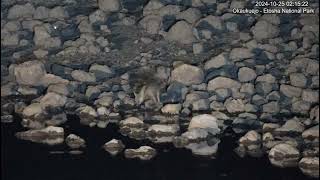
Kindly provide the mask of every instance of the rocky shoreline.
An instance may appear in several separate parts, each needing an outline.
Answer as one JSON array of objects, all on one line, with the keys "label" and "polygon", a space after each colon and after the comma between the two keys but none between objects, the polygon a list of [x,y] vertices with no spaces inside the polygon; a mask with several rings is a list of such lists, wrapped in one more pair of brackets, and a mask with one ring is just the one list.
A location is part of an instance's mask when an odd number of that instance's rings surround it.
[{"label": "rocky shoreline", "polygon": [[[306,175],[315,178],[319,177],[319,21],[319,2],[310,0],[309,6],[316,9],[316,14],[253,14],[241,15],[232,13],[232,8],[244,8],[253,6],[250,1],[234,0],[219,0],[215,1],[199,0],[182,1],[176,0],[123,0],[69,1],[62,0],[50,1],[16,1],[2,0],[1,5],[1,121],[6,124],[17,120],[14,115],[21,117],[21,125],[27,130],[16,134],[18,138],[51,145],[66,143],[74,154],[79,154],[86,146],[86,140],[74,133],[64,134],[64,128],[70,114],[79,117],[79,124],[91,127],[106,128],[110,123],[117,124],[122,135],[137,140],[148,140],[155,144],[171,143],[176,147],[189,149],[194,155],[215,158],[217,154],[221,137],[226,129],[231,128],[239,137],[238,146],[235,150],[239,156],[261,157],[267,155],[272,165],[280,168],[297,167]],[[164,85],[159,85],[160,101],[157,105],[152,98],[146,100],[141,104],[137,103],[131,72],[142,67],[152,69],[151,74],[145,74],[145,78],[150,80],[159,79]],[[100,146],[113,155],[124,153],[125,157],[149,160],[156,156],[156,148],[141,144],[141,148],[131,149],[119,139],[114,139]],[[157,83],[145,81],[158,87]]]}]

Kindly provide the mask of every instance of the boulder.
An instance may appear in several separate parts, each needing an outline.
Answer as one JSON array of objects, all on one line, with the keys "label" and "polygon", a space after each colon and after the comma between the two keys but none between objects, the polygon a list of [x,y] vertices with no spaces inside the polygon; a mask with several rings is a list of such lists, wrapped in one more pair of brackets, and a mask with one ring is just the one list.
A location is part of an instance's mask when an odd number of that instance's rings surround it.
[{"label": "boulder", "polygon": [[223,77],[218,77],[214,79],[209,81],[207,89],[209,91],[215,91],[215,90],[224,88],[225,89],[230,89],[234,88],[236,89],[240,89],[241,85],[241,83],[239,83],[239,82],[229,78]]},{"label": "boulder", "polygon": [[213,68],[219,68],[230,63],[231,62],[229,62],[227,57],[228,57],[226,53],[222,53],[218,55],[214,57],[213,57],[205,63],[204,69],[207,70]]},{"label": "boulder", "polygon": [[193,128],[189,130],[182,134],[181,137],[183,137],[187,139],[189,143],[198,143],[204,141],[208,137],[209,133],[205,129],[199,128]]},{"label": "boulder", "polygon": [[262,139],[261,135],[256,131],[254,130],[250,130],[252,131],[247,132],[244,136],[239,139],[239,143],[244,145],[247,146],[254,144],[258,144],[261,143]]},{"label": "boulder", "polygon": [[60,84],[55,84],[49,85],[47,91],[48,93],[51,92],[65,96],[71,96],[73,92],[74,89],[69,86],[68,85],[59,83]]},{"label": "boulder", "polygon": [[185,20],[186,21],[191,24],[195,23],[196,21],[200,19],[202,15],[201,16],[201,11],[199,9],[195,8],[188,8],[188,9],[184,11],[179,13],[176,17],[178,20],[181,19]]},{"label": "boulder", "polygon": [[287,120],[284,125],[279,128],[275,129],[274,132],[275,134],[280,135],[296,134],[300,134],[304,131],[305,127],[304,126],[299,120],[300,119],[294,118],[293,119]]},{"label": "boulder", "polygon": [[251,30],[254,36],[254,38],[258,40],[259,41],[265,40],[266,39],[270,39],[274,38],[278,36],[280,32],[280,28],[279,30],[278,26],[272,24],[267,21],[263,20],[259,20]]},{"label": "boulder", "polygon": [[260,134],[256,131],[254,130],[250,130],[252,131],[247,132],[244,136],[239,139],[239,146],[237,149],[238,152],[241,152],[240,156],[245,156],[243,155],[247,154],[253,157],[260,157],[263,155],[262,146],[262,138]]},{"label": "boulder", "polygon": [[302,91],[302,100],[310,103],[318,103],[319,101],[319,90],[314,90],[306,89]]},{"label": "boulder", "polygon": [[119,0],[98,0],[98,4],[99,8],[100,9],[106,12],[116,12],[116,11],[120,10],[120,4]]},{"label": "boulder", "polygon": [[112,155],[114,156],[121,152],[122,152],[125,147],[125,146],[121,140],[113,139],[109,141],[103,145],[104,150],[108,152]]},{"label": "boulder", "polygon": [[298,100],[298,101],[292,103],[291,110],[292,112],[297,114],[308,115],[311,108],[311,104],[312,103],[301,100]]},{"label": "boulder", "polygon": [[122,135],[126,136],[130,136],[129,137],[137,140],[141,140],[146,138],[146,134],[145,125],[143,121],[138,118],[134,117],[130,117],[123,120],[121,120],[119,124],[120,131],[119,131]]},{"label": "boulder", "polygon": [[188,128],[188,130],[190,130],[194,128],[200,128],[205,129],[212,134],[219,134],[220,132],[220,128],[219,130],[217,119],[213,116],[209,114],[201,114],[203,115],[198,115],[193,117],[190,122]]},{"label": "boulder", "polygon": [[95,123],[96,119],[97,119],[98,115],[95,109],[90,106],[84,106],[80,107],[75,111],[78,112],[80,119],[80,123],[86,125],[90,125],[91,123]]},{"label": "boulder", "polygon": [[161,28],[162,22],[162,18],[158,16],[154,15],[149,15],[147,16],[146,16],[139,22],[140,24],[144,29],[147,33],[152,34],[158,34]]},{"label": "boulder", "polygon": [[14,72],[15,78],[18,84],[26,85],[35,86],[41,85],[41,79],[46,75],[46,71],[43,63],[39,61],[28,61],[18,65],[14,68]]},{"label": "boulder", "polygon": [[305,157],[300,160],[299,165],[300,170],[306,175],[315,178],[319,178],[319,157]]},{"label": "boulder", "polygon": [[51,37],[51,36],[48,31],[46,26],[42,25],[39,25],[34,27],[34,35],[33,40],[36,46],[43,49],[59,48],[61,46],[62,42],[60,38],[58,37]]},{"label": "boulder", "polygon": [[29,3],[22,5],[18,5],[18,4],[13,6],[9,9],[7,18],[10,19],[28,18],[32,18],[32,17],[35,11],[35,9],[31,3]]},{"label": "boulder", "polygon": [[279,112],[280,111],[280,107],[278,102],[274,101],[273,101],[271,102],[270,102],[266,104],[264,104],[262,108],[263,110],[263,112],[267,113],[271,113],[275,114]]},{"label": "boulder", "polygon": [[319,142],[319,125],[317,125],[312,127],[308,129],[307,128],[304,132],[303,130],[302,137],[307,140],[311,140],[318,139]]},{"label": "boulder", "polygon": [[210,103],[209,99],[201,99],[194,101],[192,104],[192,110],[195,111],[205,111],[210,109]]},{"label": "boulder", "polygon": [[145,6],[143,9],[143,16],[148,16],[146,15],[155,14],[153,13],[158,12],[159,9],[165,6],[165,4],[159,1],[149,1]]},{"label": "boulder", "polygon": [[73,70],[71,74],[72,78],[80,82],[96,82],[96,78],[94,74],[93,73],[89,73],[84,71],[78,70]]},{"label": "boulder", "polygon": [[296,86],[294,87],[299,87],[303,88],[306,87],[307,83],[307,79],[304,74],[300,73],[293,73],[291,74],[290,75],[290,81],[291,85]]},{"label": "boulder", "polygon": [[246,82],[254,80],[257,76],[256,72],[252,69],[246,67],[242,67],[241,69],[240,67],[238,74],[238,78],[240,82]]},{"label": "boulder", "polygon": [[23,109],[22,113],[23,117],[28,118],[32,118],[44,112],[43,111],[43,110],[40,103],[33,103]]},{"label": "boulder", "polygon": [[232,49],[229,56],[230,58],[230,60],[235,61],[233,62],[240,61],[245,59],[249,59],[254,57],[254,53],[252,53],[250,49],[244,48],[235,48],[233,49]]},{"label": "boulder", "polygon": [[72,149],[78,149],[84,147],[86,147],[85,142],[85,140],[78,136],[74,134],[71,134],[67,136],[65,140],[66,144]]},{"label": "boulder", "polygon": [[214,35],[218,35],[224,31],[224,26],[221,18],[222,17],[209,15],[204,18],[199,20],[195,25],[194,32],[195,36],[200,40],[204,40],[211,39]]},{"label": "boulder", "polygon": [[120,121],[120,128],[121,126],[136,127],[142,127],[144,123],[143,121],[136,117],[128,117],[130,118],[126,118],[125,120]]},{"label": "boulder", "polygon": [[218,140],[215,144],[211,145],[204,141],[199,143],[192,143],[187,145],[186,148],[191,150],[194,155],[201,156],[215,156],[217,154],[218,150],[218,146],[220,142],[220,140]]},{"label": "boulder", "polygon": [[100,80],[104,80],[111,77],[113,74],[113,73],[112,69],[105,65],[94,64],[93,66],[92,64],[89,70],[89,72],[94,73],[97,79]]},{"label": "boulder", "polygon": [[64,8],[65,7],[59,6],[57,6],[53,8],[49,11],[49,17],[55,19],[63,20],[69,17],[68,13],[67,12]]},{"label": "boulder", "polygon": [[67,97],[66,97],[62,95],[51,92],[48,92],[46,95],[41,98],[40,103],[40,104],[43,109],[52,108],[56,108],[63,107],[65,104],[67,100]]},{"label": "boulder", "polygon": [[51,145],[55,145],[60,144],[64,142],[64,129],[60,127],[49,126],[47,127],[42,129],[34,130],[30,130],[16,133],[17,138],[34,142],[39,143],[41,143]]},{"label": "boulder", "polygon": [[33,19],[39,19],[39,20],[43,19],[47,19],[49,16],[49,9],[43,6],[38,6],[35,10],[33,17]]},{"label": "boulder", "polygon": [[51,74],[45,74],[41,80],[40,83],[42,86],[47,87],[52,84],[66,84],[66,86],[69,82],[69,80],[64,79],[59,76],[58,76]]},{"label": "boulder", "polygon": [[276,83],[276,78],[271,74],[266,74],[259,76],[256,78],[256,82],[262,82],[269,83],[271,84]]},{"label": "boulder", "polygon": [[278,144],[271,149],[268,156],[271,163],[272,164],[275,166],[283,168],[290,167],[297,167],[299,162],[300,157],[300,153],[299,150],[292,146],[288,144]]},{"label": "boulder", "polygon": [[191,25],[184,21],[180,21],[171,27],[168,33],[165,37],[168,41],[172,41],[183,44],[190,44],[194,42],[195,41],[195,37],[194,37]]},{"label": "boulder", "polygon": [[[95,100],[94,105],[106,107],[109,107],[113,105],[114,98],[112,94],[107,93],[107,94],[102,93],[102,95],[101,93],[97,100]],[[97,94],[100,91],[96,91]]]},{"label": "boulder", "polygon": [[157,152],[155,149],[149,146],[142,146],[137,149],[126,149],[124,152],[126,158],[131,158],[129,159],[136,158],[137,158],[141,160],[150,160],[156,156]]},{"label": "boulder", "polygon": [[148,138],[153,142],[158,143],[165,143],[172,142],[174,136],[178,135],[180,129],[178,125],[168,125],[160,124],[157,124],[150,126],[147,131]]},{"label": "boulder", "polygon": [[107,14],[103,11],[99,9],[95,11],[89,15],[89,20],[91,24],[96,23],[104,23],[107,19]]},{"label": "boulder", "polygon": [[237,113],[244,112],[245,110],[245,105],[243,101],[244,100],[238,99],[234,99],[230,98],[225,101],[224,105],[229,113]]},{"label": "boulder", "polygon": [[95,100],[98,96],[99,98],[100,93],[101,93],[100,89],[96,86],[88,86],[86,90],[85,95],[88,99],[90,101]]},{"label": "boulder", "polygon": [[204,78],[204,73],[202,69],[198,67],[186,64],[183,64],[174,69],[171,74],[171,80],[179,82],[185,85],[200,84],[203,82]]},{"label": "boulder", "polygon": [[280,87],[280,92],[284,94],[285,96],[290,97],[300,97],[302,92],[302,89],[300,88],[288,85],[286,85],[282,84]]}]

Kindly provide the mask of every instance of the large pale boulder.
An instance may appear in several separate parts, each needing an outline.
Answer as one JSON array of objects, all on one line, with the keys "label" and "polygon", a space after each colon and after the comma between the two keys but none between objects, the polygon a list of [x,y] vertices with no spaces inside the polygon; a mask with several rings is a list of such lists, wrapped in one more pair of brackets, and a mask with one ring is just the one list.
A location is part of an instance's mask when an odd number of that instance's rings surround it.
[{"label": "large pale boulder", "polygon": [[315,178],[319,178],[319,157],[305,157],[304,159],[303,157],[299,163],[299,167],[302,172],[306,175]]},{"label": "large pale boulder", "polygon": [[276,26],[272,24],[267,21],[263,20],[259,20],[251,30],[255,38],[256,39],[260,41],[264,40],[265,39],[269,39],[277,37],[279,35],[280,31],[279,27]]},{"label": "large pale boulder", "polygon": [[207,90],[210,91],[214,91],[218,89],[230,89],[234,88],[236,89],[240,89],[241,85],[241,83],[232,79],[224,77],[217,77],[217,78],[210,80],[208,84]]},{"label": "large pale boulder", "polygon": [[288,144],[278,144],[271,149],[269,153],[269,159],[272,165],[283,168],[290,167],[294,167],[298,166],[299,161],[300,157],[300,153],[299,150],[292,146]]},{"label": "large pale boulder", "polygon": [[190,130],[194,128],[199,128],[206,129],[210,132],[214,134],[216,134],[220,133],[220,128],[219,130],[217,119],[213,116],[209,114],[201,114],[203,115],[199,115],[195,116],[192,118],[188,127],[188,130]]},{"label": "large pale boulder", "polygon": [[46,75],[46,71],[43,63],[39,61],[28,61],[18,65],[14,68],[14,72],[15,78],[18,84],[26,85],[37,86],[41,84],[41,79]]},{"label": "large pale boulder", "polygon": [[18,4],[13,6],[9,9],[7,18],[10,19],[28,18],[32,18],[32,17],[35,11],[35,9],[32,4],[28,3],[23,5],[18,5]]},{"label": "large pale boulder", "polygon": [[194,42],[195,41],[195,37],[194,37],[191,25],[184,21],[180,21],[171,27],[168,33],[165,37],[167,40],[177,42],[183,44],[190,44]]},{"label": "large pale boulder", "polygon": [[44,109],[48,108],[49,107],[54,107],[52,108],[59,107],[63,107],[65,104],[67,100],[67,98],[65,96],[51,92],[48,93],[44,96],[41,98],[40,103],[41,107]]},{"label": "large pale boulder", "polygon": [[120,4],[119,0],[98,0],[98,4],[99,8],[100,9],[106,12],[115,12],[119,10],[120,8]]},{"label": "large pale boulder", "polygon": [[204,73],[202,69],[198,67],[186,64],[184,64],[179,66],[172,71],[171,78],[172,81],[176,81],[181,83],[185,85],[200,84],[201,84],[204,79]]}]

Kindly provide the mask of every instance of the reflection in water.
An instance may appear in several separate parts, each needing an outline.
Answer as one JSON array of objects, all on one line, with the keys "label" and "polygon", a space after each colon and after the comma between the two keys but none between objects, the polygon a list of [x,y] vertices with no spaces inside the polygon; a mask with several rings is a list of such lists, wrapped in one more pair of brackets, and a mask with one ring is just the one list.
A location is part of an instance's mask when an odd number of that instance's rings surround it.
[{"label": "reflection in water", "polygon": [[[233,143],[237,139],[230,136],[221,139],[216,159],[211,159],[192,156],[191,151],[183,148],[176,148],[169,144],[160,145],[151,143],[150,141],[141,141],[133,140],[118,133],[118,127],[110,123],[106,129],[92,128],[79,125],[77,120],[71,120],[67,122],[68,127],[65,128],[65,135],[72,133],[76,134],[86,140],[87,148],[83,150],[82,154],[75,155],[66,145],[47,146],[47,145],[33,143],[28,141],[19,140],[14,136],[15,132],[22,131],[18,122],[1,125],[2,151],[2,178],[8,180],[19,180],[23,179],[42,180],[70,180],[74,179],[81,180],[87,180],[91,179],[98,180],[192,180],[206,179],[223,180],[287,180],[302,180],[307,179],[301,172],[296,169],[279,169],[270,165],[267,158],[261,158],[257,159],[249,158],[242,159],[237,157],[232,151],[237,145]],[[125,159],[123,152],[114,157],[104,150],[102,145],[114,138],[120,139],[127,148],[136,149],[143,145],[149,145],[157,150],[158,155],[149,161],[142,161],[135,159]]]}]

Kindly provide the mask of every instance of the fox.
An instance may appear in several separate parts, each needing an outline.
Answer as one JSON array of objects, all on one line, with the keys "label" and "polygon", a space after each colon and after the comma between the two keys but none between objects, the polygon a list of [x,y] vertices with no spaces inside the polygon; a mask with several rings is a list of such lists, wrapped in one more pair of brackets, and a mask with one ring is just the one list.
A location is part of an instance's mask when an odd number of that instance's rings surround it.
[{"label": "fox", "polygon": [[151,101],[155,104],[159,104],[161,103],[160,98],[160,87],[158,85],[154,84],[150,84],[148,85],[144,85],[138,92],[134,92],[136,104],[140,105],[147,100],[153,100]]},{"label": "fox", "polygon": [[156,71],[155,71],[149,68],[140,68],[133,72],[129,73],[129,85],[132,87],[134,96],[135,96],[135,101],[137,105],[141,105],[143,103],[147,100],[151,100],[153,104],[157,105],[161,105],[160,96],[161,92],[166,85],[166,84],[165,80],[158,77],[157,78]]}]

